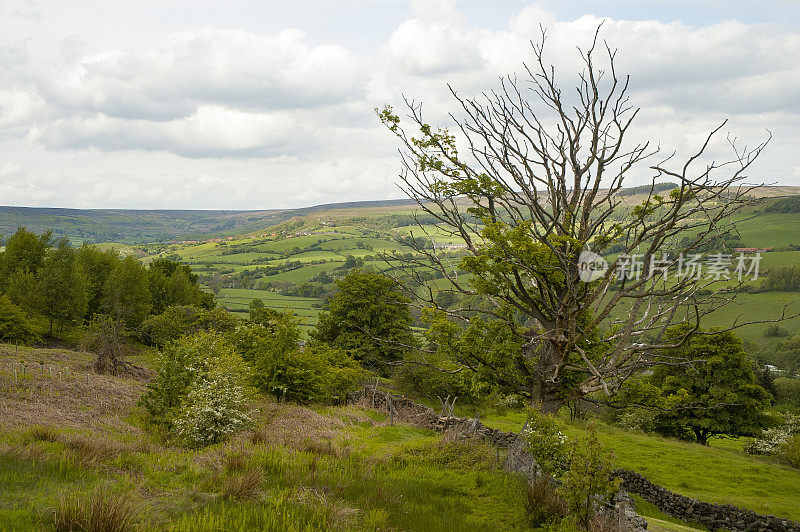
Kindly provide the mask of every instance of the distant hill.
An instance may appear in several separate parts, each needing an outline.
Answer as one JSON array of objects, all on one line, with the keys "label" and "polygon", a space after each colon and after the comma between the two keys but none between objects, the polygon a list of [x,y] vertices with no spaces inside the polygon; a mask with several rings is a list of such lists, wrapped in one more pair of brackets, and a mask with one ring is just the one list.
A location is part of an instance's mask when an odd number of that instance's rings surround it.
[{"label": "distant hill", "polygon": [[57,238],[66,237],[75,243],[87,242],[91,243],[112,242],[131,244],[178,239],[193,239],[203,237],[247,233],[275,225],[296,216],[303,216],[327,210],[381,208],[411,204],[410,200],[385,200],[329,204],[296,209],[239,211],[233,210],[165,210],[83,209],[48,208],[0,206],[0,237],[6,238],[22,225],[37,234],[51,229]]},{"label": "distant hill", "polygon": [[[66,237],[76,244],[84,242],[94,243],[109,242],[132,244],[178,240],[192,240],[220,236],[252,234],[296,217],[316,219],[365,218],[411,212],[414,201],[407,199],[393,200],[349,202],[327,204],[294,209],[252,210],[172,210],[74,209],[0,206],[0,238],[5,239],[21,225],[37,233],[52,229],[56,237]],[[759,187],[752,196],[763,199],[800,195],[800,187],[786,186]],[[620,193],[628,203],[638,203],[646,186],[623,189]],[[668,183],[658,184],[665,189],[674,185]]]}]

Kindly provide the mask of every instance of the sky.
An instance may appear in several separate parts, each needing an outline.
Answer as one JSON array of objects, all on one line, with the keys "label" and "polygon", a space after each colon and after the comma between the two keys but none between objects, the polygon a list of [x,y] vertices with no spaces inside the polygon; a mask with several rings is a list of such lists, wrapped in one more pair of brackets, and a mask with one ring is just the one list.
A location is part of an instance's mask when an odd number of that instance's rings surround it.
[{"label": "sky", "polygon": [[[446,85],[469,97],[498,87],[499,76],[519,74],[532,57],[530,41],[547,28],[546,60],[556,65],[559,84],[572,88],[580,68],[577,47],[586,47],[602,21],[601,37],[617,51],[616,70],[630,76],[631,103],[642,109],[629,136],[635,141],[648,139],[667,153],[690,154],[722,120],[729,120],[708,154],[721,160],[731,155],[727,137],[736,138],[739,146],[759,144],[771,132],[773,139],[748,175],[751,182],[800,186],[800,3],[792,0],[732,1],[708,0],[682,1],[597,0],[593,1],[364,0],[271,2],[262,0],[0,1],[0,205],[84,208],[251,209],[289,208],[328,203],[405,197],[397,185],[400,166],[397,141],[380,124],[373,110],[388,103],[400,108],[404,95],[423,103],[426,121],[451,127],[449,113],[458,111]],[[648,176],[640,171],[626,184],[637,185]]]}]

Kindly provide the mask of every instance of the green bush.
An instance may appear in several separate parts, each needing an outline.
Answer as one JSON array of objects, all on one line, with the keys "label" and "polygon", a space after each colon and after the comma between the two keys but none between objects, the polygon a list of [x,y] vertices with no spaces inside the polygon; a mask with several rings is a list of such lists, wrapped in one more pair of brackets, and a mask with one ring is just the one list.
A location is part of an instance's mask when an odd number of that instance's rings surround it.
[{"label": "green bush", "polygon": [[776,324],[773,324],[768,326],[764,332],[764,337],[787,337],[791,336],[790,331]]},{"label": "green bush", "polygon": [[252,383],[256,388],[277,398],[305,403],[321,401],[340,402],[348,391],[354,390],[365,376],[365,372],[357,362],[343,351],[318,343],[313,343],[301,349],[298,342],[299,332],[295,318],[288,314],[268,327],[257,323],[242,324],[229,336],[236,348],[251,365],[253,369]]},{"label": "green bush", "polygon": [[473,372],[465,370],[439,353],[429,353],[424,354],[414,351],[409,351],[404,356],[404,363],[394,371],[393,378],[396,387],[401,391],[411,396],[418,397],[425,397],[434,401],[437,397],[456,396],[462,402],[474,399],[472,376]]},{"label": "green bush", "polygon": [[543,473],[550,476],[559,477],[563,473],[567,460],[568,449],[566,444],[568,439],[559,428],[557,421],[551,416],[532,411],[520,435],[525,439],[528,451],[534,459]]},{"label": "green bush", "polygon": [[594,428],[590,425],[588,437],[572,443],[569,455],[569,467],[562,478],[562,483],[556,491],[561,498],[566,501],[569,512],[568,519],[584,530],[590,530],[590,520],[593,514],[596,499],[607,500],[611,498],[619,488],[620,479],[616,478],[612,479],[610,475],[612,471],[610,459],[603,451],[597,438]]},{"label": "green bush", "polygon": [[800,434],[794,434],[782,447],[782,454],[786,462],[793,467],[800,467]]},{"label": "green bush", "polygon": [[785,446],[795,435],[800,435],[800,416],[788,416],[788,418],[779,426],[765,430],[759,438],[756,438],[747,443],[744,448],[745,452],[752,454],[756,454],[773,455],[781,457]]}]

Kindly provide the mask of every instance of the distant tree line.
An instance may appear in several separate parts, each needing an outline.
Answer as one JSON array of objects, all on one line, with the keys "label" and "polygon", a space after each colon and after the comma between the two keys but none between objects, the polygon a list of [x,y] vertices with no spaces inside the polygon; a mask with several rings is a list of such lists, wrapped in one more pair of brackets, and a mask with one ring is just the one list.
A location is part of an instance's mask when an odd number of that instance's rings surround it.
[{"label": "distant tree line", "polygon": [[800,213],[800,196],[793,196],[781,199],[764,209],[764,213]]},{"label": "distant tree line", "polygon": [[162,313],[166,308],[175,305],[194,305],[207,308],[214,307],[213,295],[203,292],[198,285],[198,277],[189,267],[167,259],[158,259],[145,266],[131,256],[123,257],[115,250],[104,251],[95,246],[85,245],[74,249],[65,238],[55,241],[50,231],[38,235],[20,227],[5,243],[5,249],[0,255],[0,319],[4,320],[2,340],[31,341],[43,333],[48,336],[61,335],[66,329],[89,322],[95,315],[103,314],[131,329],[138,327],[149,315]]},{"label": "distant tree line", "polygon": [[650,184],[621,189],[616,193],[620,196],[629,196],[639,194],[647,194],[651,192],[655,194],[673,189],[678,187],[677,183],[665,182],[661,183]]}]

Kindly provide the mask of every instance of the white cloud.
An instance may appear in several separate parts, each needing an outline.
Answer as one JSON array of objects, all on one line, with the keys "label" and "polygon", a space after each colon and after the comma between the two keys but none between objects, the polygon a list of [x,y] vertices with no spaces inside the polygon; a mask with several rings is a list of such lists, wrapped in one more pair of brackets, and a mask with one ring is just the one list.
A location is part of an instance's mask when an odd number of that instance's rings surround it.
[{"label": "white cloud", "polygon": [[89,146],[102,150],[126,150],[167,151],[187,158],[213,158],[230,156],[263,157],[290,155],[309,149],[308,143],[312,142],[313,130],[311,124],[301,121],[292,111],[279,111],[266,113],[246,112],[215,106],[200,106],[191,116],[167,121],[130,120],[98,114],[89,118],[63,118],[31,131],[31,138],[53,149],[78,149]]},{"label": "white cloud", "polygon": [[[90,33],[77,34],[73,25],[50,18],[48,8],[23,20],[18,13],[36,13],[37,9],[5,11],[5,21],[20,29],[0,42],[0,159],[0,189],[4,203],[107,207],[165,207],[262,208],[399,196],[394,184],[399,163],[393,138],[378,123],[371,109],[388,102],[400,107],[402,94],[424,103],[428,120],[449,126],[448,112],[459,113],[446,84],[467,96],[498,87],[498,76],[522,72],[521,63],[533,61],[530,41],[539,39],[540,25],[547,28],[546,60],[557,65],[558,79],[569,96],[581,66],[576,46],[588,47],[598,23],[603,22],[601,37],[618,50],[617,71],[631,75],[631,103],[644,108],[631,137],[657,141],[668,150],[689,153],[711,128],[730,116],[730,129],[751,146],[771,129],[776,137],[757,168],[758,177],[800,185],[800,178],[792,154],[800,140],[797,124],[800,107],[800,32],[795,27],[724,20],[698,27],[679,22],[605,19],[589,14],[566,20],[535,4],[509,12],[505,27],[489,26],[464,13],[473,7],[450,0],[413,0],[409,19],[397,21],[390,33],[361,49],[345,47],[334,33],[323,37],[295,29],[260,30],[257,24],[215,28],[217,21],[203,19],[201,10],[192,13],[192,23],[165,23],[162,35],[151,29],[138,41],[126,21],[116,21],[124,36],[118,46],[98,46]],[[727,148],[723,135],[710,153],[721,156]],[[43,32],[61,28],[61,34],[46,38]]]},{"label": "white cloud", "polygon": [[166,120],[191,114],[200,104],[214,104],[255,111],[315,107],[359,98],[362,83],[359,59],[339,45],[308,46],[304,42],[304,34],[297,30],[287,29],[275,35],[261,35],[239,30],[207,30],[172,34],[163,43],[144,53],[114,51],[85,55],[45,84],[49,95],[55,101],[76,113],[97,112],[120,118]]}]

